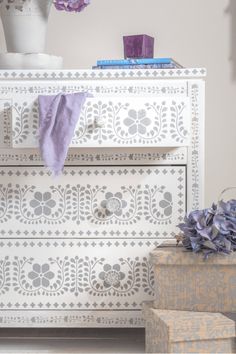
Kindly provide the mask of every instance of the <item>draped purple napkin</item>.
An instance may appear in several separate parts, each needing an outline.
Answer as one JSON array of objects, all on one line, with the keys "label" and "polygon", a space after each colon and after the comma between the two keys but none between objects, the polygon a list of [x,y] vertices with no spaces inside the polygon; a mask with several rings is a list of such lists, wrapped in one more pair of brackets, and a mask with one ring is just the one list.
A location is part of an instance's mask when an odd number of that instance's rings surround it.
[{"label": "draped purple napkin", "polygon": [[52,171],[54,175],[59,175],[63,169],[68,150],[70,144],[83,106],[87,97],[91,97],[91,95],[87,93],[81,93],[63,94],[61,93],[57,95],[41,95],[38,97],[39,107],[39,144],[41,155],[46,167],[47,167]]}]

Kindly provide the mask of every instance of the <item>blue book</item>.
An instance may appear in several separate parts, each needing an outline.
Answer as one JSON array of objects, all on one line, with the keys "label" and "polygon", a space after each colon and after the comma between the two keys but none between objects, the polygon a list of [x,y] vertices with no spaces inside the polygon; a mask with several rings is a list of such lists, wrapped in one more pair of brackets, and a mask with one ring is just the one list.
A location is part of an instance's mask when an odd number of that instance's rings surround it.
[{"label": "blue book", "polygon": [[173,63],[169,64],[150,64],[140,65],[142,64],[135,65],[137,64],[129,65],[105,65],[93,66],[92,69],[109,69],[107,70],[114,69],[174,69],[181,68],[183,67],[179,64],[176,64]]},{"label": "blue book", "polygon": [[170,58],[142,58],[138,59],[131,59],[111,60],[98,60],[97,62],[97,66],[109,66],[120,65],[118,66],[125,65],[134,65],[161,64],[170,64],[172,63],[172,59]]}]

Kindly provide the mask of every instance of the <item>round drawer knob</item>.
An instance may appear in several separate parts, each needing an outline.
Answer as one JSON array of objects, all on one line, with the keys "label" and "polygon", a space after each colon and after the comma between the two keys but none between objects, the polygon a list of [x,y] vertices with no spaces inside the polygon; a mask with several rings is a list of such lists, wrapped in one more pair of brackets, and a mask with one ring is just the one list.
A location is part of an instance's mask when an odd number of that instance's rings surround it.
[{"label": "round drawer knob", "polygon": [[113,213],[119,210],[120,210],[121,206],[121,201],[117,198],[113,197],[109,199],[106,204],[106,209],[111,213]]},{"label": "round drawer knob", "polygon": [[102,119],[95,119],[95,125],[97,128],[101,128],[105,126],[105,121]]}]

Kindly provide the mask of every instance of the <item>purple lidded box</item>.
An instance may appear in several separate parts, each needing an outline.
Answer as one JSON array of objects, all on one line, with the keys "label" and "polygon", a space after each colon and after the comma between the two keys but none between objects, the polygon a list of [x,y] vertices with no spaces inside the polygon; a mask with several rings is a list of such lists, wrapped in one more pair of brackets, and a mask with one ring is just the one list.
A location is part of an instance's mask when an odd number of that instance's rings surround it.
[{"label": "purple lidded box", "polygon": [[127,58],[153,58],[154,54],[154,38],[150,36],[146,35],[132,35],[128,36],[123,36],[124,50],[124,57]]}]

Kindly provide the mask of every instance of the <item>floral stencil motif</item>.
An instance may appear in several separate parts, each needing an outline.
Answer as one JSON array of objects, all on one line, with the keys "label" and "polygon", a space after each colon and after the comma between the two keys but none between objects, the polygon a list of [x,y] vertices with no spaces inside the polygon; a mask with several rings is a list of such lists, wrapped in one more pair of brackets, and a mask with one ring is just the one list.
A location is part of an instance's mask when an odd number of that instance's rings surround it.
[{"label": "floral stencil motif", "polygon": [[47,260],[43,262],[38,262],[32,257],[28,258],[24,257],[20,257],[15,256],[13,263],[12,284],[14,288],[14,292],[18,294],[22,294],[24,296],[37,296],[41,295],[46,296],[58,296],[63,294],[69,291],[69,285],[70,280],[69,271],[69,265],[68,256],[61,258],[58,257],[52,258],[51,257]]},{"label": "floral stencil motif", "polygon": [[[4,9],[9,10],[14,9],[21,12],[23,11],[23,7],[26,2],[26,0],[16,1],[18,0],[0,0],[1,7],[2,6],[4,6]],[[31,2],[29,1],[28,1],[29,3]]]},{"label": "floral stencil motif", "polygon": [[10,270],[11,263],[8,256],[4,256],[6,257],[2,259],[0,259],[0,295],[4,295],[5,293],[9,291],[11,284],[11,268]]},{"label": "floral stencil motif", "polygon": [[142,275],[141,264],[139,257],[133,259],[129,258],[119,258],[112,264],[104,258],[93,258],[85,257],[85,261],[83,267],[83,273],[79,278],[79,283],[87,294],[94,296],[104,297],[108,296],[123,297],[130,297],[140,292]]},{"label": "floral stencil motif", "polygon": [[12,111],[13,127],[12,135],[13,145],[18,145],[23,144],[28,137],[30,133],[30,124],[29,126],[30,118],[30,112],[29,105],[26,101],[21,104],[20,104],[16,102],[11,107]]},{"label": "floral stencil motif", "polygon": [[50,280],[54,278],[54,273],[51,271],[50,270],[49,264],[46,263],[42,265],[42,266],[36,263],[32,266],[33,271],[29,272],[28,275],[29,279],[31,279],[34,287],[45,287],[43,288],[49,287],[50,283]]},{"label": "floral stencil motif", "polygon": [[145,212],[144,210],[145,219],[152,223],[160,225],[166,225],[172,223],[173,209],[173,198],[172,193],[166,190],[166,186],[162,185],[163,186],[155,186],[151,187],[147,185],[143,195],[145,195],[144,200],[144,206]]},{"label": "floral stencil motif", "polygon": [[42,192],[36,192],[34,195],[34,200],[33,198],[30,202],[30,205],[34,210],[35,215],[40,216],[40,215],[44,215],[49,216],[51,213],[51,209],[55,207],[56,203],[53,199],[51,199],[52,196],[50,192],[40,193]]},{"label": "floral stencil motif", "polygon": [[188,129],[186,129],[186,125],[184,121],[184,112],[186,108],[186,106],[184,102],[176,103],[178,102],[172,101],[172,104],[170,108],[171,114],[170,128],[171,138],[175,140],[177,142],[182,144],[182,143],[188,139],[189,133]]},{"label": "floral stencil motif", "polygon": [[9,184],[5,186],[1,184],[0,185],[0,223],[4,223],[11,219],[13,212],[12,213],[13,201],[13,193],[12,186],[9,182]]},{"label": "floral stencil motif", "polygon": [[22,185],[16,184],[14,192],[14,210],[16,219],[25,224],[40,224],[44,223],[51,224],[63,224],[69,220],[75,220],[77,215],[77,202],[78,192],[76,186],[71,186],[70,184],[54,186],[48,186],[46,192],[42,192],[38,190],[38,187],[30,185]]},{"label": "floral stencil motif", "polygon": [[172,199],[172,194],[169,192],[165,192],[163,196],[163,201],[162,199],[159,203],[159,205],[163,210],[164,208],[164,215],[167,216],[171,216],[172,214],[172,208],[173,204]]},{"label": "floral stencil motif", "polygon": [[111,288],[109,287],[119,288],[120,286],[120,281],[124,279],[125,278],[125,274],[124,273],[120,271],[120,265],[118,264],[116,264],[112,266],[108,264],[106,264],[103,266],[103,270],[99,275],[99,277],[102,281],[103,279],[103,284],[105,288]]},{"label": "floral stencil motif", "polygon": [[[135,186],[119,186],[119,192],[114,192],[108,191],[107,186],[94,186],[89,185],[80,188],[81,194],[80,200],[81,210],[80,220],[88,220],[93,223],[102,225],[109,224],[129,224],[138,222],[142,215],[142,196],[141,185]],[[111,170],[110,174],[113,174],[113,170]],[[84,201],[84,207],[83,204],[83,199]]]},{"label": "floral stencil motif", "polygon": [[146,127],[150,125],[151,124],[151,120],[147,117],[146,116],[146,111],[142,109],[137,111],[133,109],[132,109],[128,111],[128,117],[124,120],[124,124],[130,128],[128,130],[131,135],[140,134],[142,135],[146,133]]},{"label": "floral stencil motif", "polygon": [[114,214],[117,216],[121,216],[122,212],[122,209],[126,207],[127,206],[127,202],[121,198],[123,198],[123,197],[122,193],[118,192],[114,194],[110,192],[108,192],[105,194],[105,198],[107,198],[101,202],[101,207],[105,209],[105,214],[108,216],[110,216]]}]

